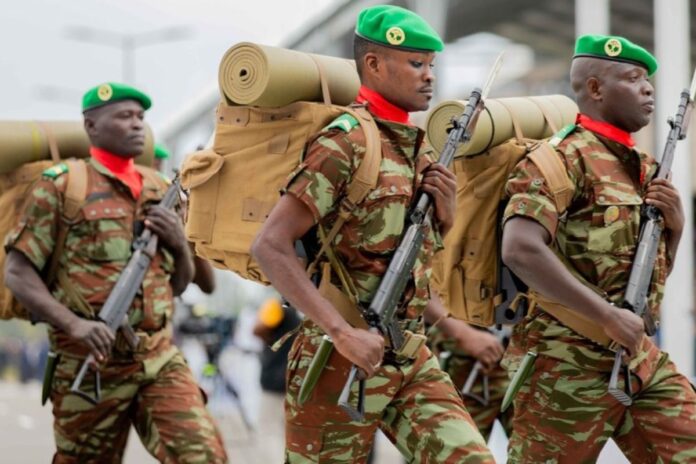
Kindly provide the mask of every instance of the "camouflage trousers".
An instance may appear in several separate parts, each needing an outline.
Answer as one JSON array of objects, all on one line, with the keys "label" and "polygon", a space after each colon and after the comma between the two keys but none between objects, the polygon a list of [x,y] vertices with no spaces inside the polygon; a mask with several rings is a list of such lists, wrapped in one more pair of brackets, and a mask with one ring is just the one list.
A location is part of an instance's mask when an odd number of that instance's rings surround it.
[{"label": "camouflage trousers", "polygon": [[[289,354],[288,381],[286,400],[286,463],[316,463],[329,464],[366,462],[377,428],[381,429],[410,463],[493,463],[493,459],[449,378],[440,368],[436,359],[427,347],[422,347],[415,360],[399,363],[386,359],[376,375],[366,381],[365,419],[359,422],[351,421],[347,415],[336,403],[346,380],[351,364],[334,350],[310,398],[300,407],[297,402],[300,387],[310,362],[321,340],[320,336],[305,327],[304,333],[297,337]],[[352,403],[356,401],[357,387],[351,396]]]},{"label": "camouflage trousers", "polygon": [[[83,360],[63,356],[56,370],[51,397],[53,405],[54,433],[57,450],[53,463],[121,463],[129,431],[132,423],[147,450],[162,463],[222,463],[227,461],[223,444],[217,428],[205,407],[204,398],[180,352],[173,346],[156,356],[139,362],[132,359],[111,359],[101,370],[101,400],[96,406],[69,392],[70,386]],[[89,372],[81,388],[91,394],[94,384]]]},{"label": "camouflage trousers", "polygon": [[[480,373],[471,390],[471,395],[462,395],[465,406],[484,438],[489,439],[495,420],[498,419],[507,435],[511,436],[512,426],[513,408],[509,408],[504,414],[500,412],[502,402],[510,381],[506,370],[499,365],[487,374],[489,397],[488,404],[484,404],[472,397],[474,395],[480,398],[484,397],[483,372]],[[442,369],[449,375],[456,388],[461,390],[473,369],[476,362],[475,358],[451,351],[448,356],[440,355]]]},{"label": "camouflage trousers", "polygon": [[687,379],[678,372],[666,353],[662,352],[647,338],[643,346],[648,355],[634,370],[633,380],[634,402],[630,407],[623,406],[607,391],[609,372],[585,369],[556,358],[539,355],[534,365],[534,369],[520,389],[514,401],[513,431],[508,448],[510,463],[594,463],[607,440],[612,437],[631,463],[677,463],[696,462],[696,393]]}]

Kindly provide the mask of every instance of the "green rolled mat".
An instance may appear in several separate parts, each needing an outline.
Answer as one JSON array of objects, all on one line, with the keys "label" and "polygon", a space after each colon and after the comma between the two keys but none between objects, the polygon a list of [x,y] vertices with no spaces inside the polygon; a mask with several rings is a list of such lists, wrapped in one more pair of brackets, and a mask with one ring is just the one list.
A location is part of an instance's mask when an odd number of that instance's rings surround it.
[{"label": "green rolled mat", "polygon": [[[516,136],[512,118],[516,120],[524,138],[539,139],[553,135],[552,124],[557,131],[568,124],[574,123],[578,110],[577,106],[573,100],[563,95],[549,95],[547,96],[519,97],[495,99],[486,99],[485,106],[470,140],[458,148],[455,157],[468,156],[479,154]],[[426,136],[429,143],[436,151],[441,152],[446,142],[452,119],[460,117],[466,105],[466,101],[452,100],[441,103],[429,113],[426,123]],[[546,121],[545,113],[553,123]]]},{"label": "green rolled mat", "polygon": [[[11,172],[26,163],[51,159],[50,141],[52,140],[60,158],[85,158],[89,156],[89,140],[85,131],[83,121],[0,121],[0,174]],[[153,149],[153,135],[150,128],[146,125],[146,139],[144,153],[136,158],[136,163],[150,167],[154,158]]]},{"label": "green rolled mat", "polygon": [[241,42],[230,48],[223,57],[220,64],[218,77],[221,94],[228,104],[267,107],[280,107],[299,101],[323,102],[320,69],[325,77],[332,103],[346,106],[355,100],[360,84],[354,61],[340,58],[304,53],[292,50],[244,42]]}]

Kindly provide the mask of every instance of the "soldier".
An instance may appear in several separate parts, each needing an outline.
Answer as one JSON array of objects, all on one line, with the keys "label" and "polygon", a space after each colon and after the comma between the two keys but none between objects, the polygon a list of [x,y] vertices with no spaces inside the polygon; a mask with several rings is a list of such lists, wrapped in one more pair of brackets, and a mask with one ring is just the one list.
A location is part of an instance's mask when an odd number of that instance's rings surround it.
[{"label": "soldier", "polygon": [[[460,389],[466,407],[484,438],[488,441],[495,421],[497,418],[508,436],[511,434],[512,408],[501,414],[501,404],[509,383],[508,372],[499,364],[505,350],[502,342],[489,331],[468,325],[465,321],[449,318],[438,323],[436,327],[431,328],[428,334],[429,346],[433,352],[440,360],[441,367],[450,377],[456,388]],[[464,387],[478,361],[482,365],[469,394],[464,393]],[[487,386],[483,383],[484,376],[487,377]],[[488,398],[484,398],[487,390]]]},{"label": "soldier", "polygon": [[[660,351],[644,332],[644,321],[630,311],[620,308],[637,244],[641,203],[653,204],[663,213],[665,232],[662,237],[647,308],[656,317],[685,221],[679,194],[668,180],[653,180],[657,164],[653,157],[636,149],[631,134],[646,126],[654,109],[653,88],[648,78],[658,69],[656,59],[646,50],[621,37],[585,36],[578,38],[569,78],[580,110],[576,124],[565,128],[550,141],[566,166],[568,177],[575,190],[565,215],[561,217],[543,177],[533,163],[526,159],[517,166],[506,186],[511,198],[504,215],[503,261],[532,289],[533,308],[514,334],[504,360],[511,372],[528,350],[511,392],[518,388],[509,453],[512,462],[594,462],[606,441],[612,437],[631,462],[692,462],[696,460],[696,395],[688,380],[678,372],[666,353]],[[628,349],[634,397],[631,407],[622,406],[607,390],[614,357],[612,341]]]},{"label": "soldier", "polygon": [[[365,154],[365,136],[353,118],[344,115],[328,126],[307,148],[305,159],[290,179],[284,194],[262,228],[252,249],[265,274],[289,302],[308,316],[289,354],[286,405],[286,461],[291,463],[326,462],[364,463],[378,426],[411,462],[493,462],[492,457],[447,375],[439,368],[437,360],[423,344],[401,357],[385,347],[383,336],[349,325],[311,283],[295,254],[294,241],[304,238],[316,245],[307,235],[318,223],[329,228],[337,217],[339,203],[350,177]],[[354,42],[354,54],[362,84],[357,101],[365,104],[376,120],[381,136],[382,161],[377,187],[358,205],[331,246],[358,292],[361,303],[368,306],[403,232],[407,210],[418,188],[431,194],[435,202],[435,227],[430,227],[399,312],[401,327],[418,333],[424,343],[422,313],[430,301],[429,282],[432,253],[441,247],[441,234],[447,233],[453,222],[456,179],[444,166],[434,164],[433,153],[423,145],[423,131],[409,123],[409,112],[426,110],[433,92],[435,52],[444,49],[441,39],[423,19],[408,10],[392,6],[374,6],[359,13]],[[353,421],[336,403],[352,363],[367,373],[364,421]],[[299,388],[324,333],[331,337],[335,348],[311,397],[301,406],[298,401]]]},{"label": "soldier", "polygon": [[[40,278],[57,242],[56,232],[69,173],[65,164],[60,164],[46,171],[34,188],[19,225],[7,238],[6,284],[20,302],[38,319],[48,323],[52,349],[60,355],[52,382],[51,398],[53,405],[56,452],[53,463],[99,462],[112,463],[121,461],[131,423],[150,453],[162,462],[226,462],[226,456],[220,436],[204,405],[204,399],[183,358],[171,340],[172,298],[183,291],[193,275],[193,264],[178,213],[153,204],[162,198],[168,184],[153,170],[134,166],[133,159],[143,151],[145,138],[144,113],[151,105],[150,98],[136,89],[122,84],[108,83],[89,90],[83,97],[84,126],[92,145],[87,166],[87,196],[77,221],[70,224],[60,260],[57,284],[48,289]],[[128,313],[128,322],[141,340],[136,350],[131,350],[119,330],[115,336],[106,325],[94,319],[128,260],[136,229],[149,227],[161,240],[141,289]],[[102,400],[93,406],[69,391],[79,367],[89,352],[100,362]],[[88,375],[83,388],[93,388]]]}]

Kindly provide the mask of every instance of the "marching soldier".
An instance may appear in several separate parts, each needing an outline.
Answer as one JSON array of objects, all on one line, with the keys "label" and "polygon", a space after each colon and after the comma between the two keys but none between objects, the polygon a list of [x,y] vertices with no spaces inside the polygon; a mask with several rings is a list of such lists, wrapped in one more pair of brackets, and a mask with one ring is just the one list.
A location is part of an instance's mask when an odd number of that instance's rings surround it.
[{"label": "marching soldier", "polygon": [[[48,323],[52,349],[59,354],[59,360],[47,376],[53,408],[56,451],[53,463],[121,462],[131,423],[150,453],[161,462],[216,463],[226,462],[226,454],[216,426],[205,408],[204,399],[182,355],[172,343],[170,322],[174,307],[172,299],[183,291],[193,275],[193,264],[179,215],[175,212],[156,205],[167,188],[167,183],[153,169],[136,167],[132,160],[143,151],[145,138],[144,112],[151,106],[150,98],[133,87],[108,82],[89,90],[83,97],[84,126],[92,145],[86,167],[86,197],[76,220],[68,225],[66,239],[62,241],[56,236],[69,177],[68,165],[62,163],[47,170],[33,189],[19,225],[7,238],[6,284],[20,302],[38,319]],[[115,336],[106,325],[95,318],[128,261],[138,225],[151,229],[159,238],[160,246],[152,260],[143,284],[128,313],[128,322],[139,338],[138,347],[132,351],[120,330]],[[100,362],[102,400],[94,406],[69,391],[72,382],[86,356],[91,353]],[[61,254],[56,282],[48,289],[41,277],[53,252]],[[94,388],[93,383],[86,379],[83,388]]]},{"label": "marching soldier", "polygon": [[[441,237],[451,227],[454,211],[456,179],[444,166],[434,164],[433,153],[423,145],[423,131],[409,123],[409,112],[427,110],[433,89],[435,52],[443,50],[442,40],[422,18],[407,10],[392,6],[377,6],[361,11],[357,23],[353,50],[362,84],[358,98],[374,116],[380,132],[382,157],[377,187],[353,211],[331,247],[358,292],[362,305],[370,302],[403,232],[407,210],[418,188],[431,194],[435,203],[434,226],[430,226],[399,312],[401,328],[415,332],[413,348],[399,355],[386,348],[383,336],[351,326],[312,284],[296,256],[294,244],[321,223],[330,229],[338,214],[337,206],[352,175],[365,153],[365,135],[351,116],[341,116],[307,147],[305,159],[289,181],[285,193],[271,213],[252,249],[265,274],[289,302],[308,316],[289,354],[286,406],[286,460],[291,463],[328,462],[365,463],[378,426],[411,462],[494,462],[453,385],[424,343],[422,312],[432,302],[429,290],[430,266],[433,252],[441,247]],[[354,421],[336,404],[352,363],[367,373],[364,421]],[[300,386],[324,334],[330,335],[335,348],[310,398],[303,405],[299,402]]]},{"label": "marching soldier", "polygon": [[[643,203],[656,206],[664,216],[664,228],[646,309],[656,318],[666,281],[685,224],[679,193],[668,180],[654,180],[657,163],[652,156],[636,149],[631,134],[646,126],[654,109],[654,91],[649,79],[657,69],[656,59],[646,50],[621,37],[585,36],[578,38],[569,76],[580,111],[575,125],[566,127],[550,141],[565,165],[574,193],[565,214],[561,217],[542,174],[529,159],[520,163],[508,181],[507,190],[511,198],[504,216],[503,261],[531,287],[532,309],[514,334],[504,360],[510,371],[521,365],[510,389],[517,392],[514,401],[513,432],[508,450],[511,462],[594,462],[608,439],[613,438],[631,462],[692,462],[696,460],[696,395],[689,381],[678,372],[668,356],[645,335],[643,319],[621,306],[635,252]],[[632,386],[635,393],[632,406],[623,406],[607,389],[614,358],[612,342],[623,346],[629,354]]]}]

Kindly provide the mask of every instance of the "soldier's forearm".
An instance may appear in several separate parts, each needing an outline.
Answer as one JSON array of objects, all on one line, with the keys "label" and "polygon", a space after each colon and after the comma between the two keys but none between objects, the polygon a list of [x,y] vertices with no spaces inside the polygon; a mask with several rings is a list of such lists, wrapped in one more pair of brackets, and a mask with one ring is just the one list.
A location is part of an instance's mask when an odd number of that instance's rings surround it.
[{"label": "soldier's forearm", "polygon": [[668,275],[671,274],[676,256],[676,255],[681,237],[681,231],[676,231],[668,229],[666,232],[666,245],[668,260],[668,267],[667,271]]},{"label": "soldier's forearm", "polygon": [[511,219],[506,223],[503,236],[502,253],[504,263],[521,279],[532,289],[557,302],[575,311],[582,312],[584,316],[599,322],[605,321],[610,316],[607,311],[611,306],[599,295],[581,283],[563,264],[548,246],[546,238],[548,234],[544,228],[533,220],[515,217]]},{"label": "soldier's forearm", "polygon": [[174,271],[170,278],[170,283],[174,296],[180,295],[186,288],[188,284],[192,281],[194,274],[194,268],[193,259],[188,245],[181,247],[174,255],[175,262]]}]

